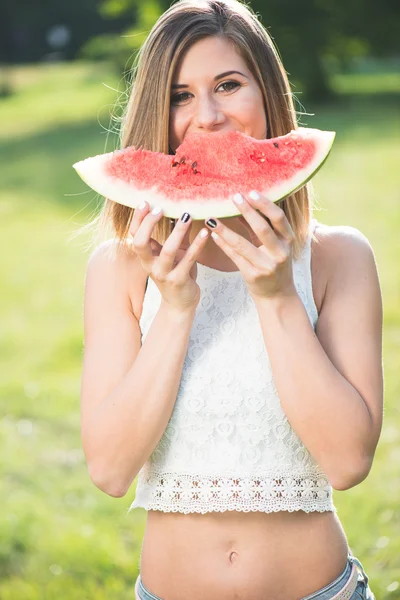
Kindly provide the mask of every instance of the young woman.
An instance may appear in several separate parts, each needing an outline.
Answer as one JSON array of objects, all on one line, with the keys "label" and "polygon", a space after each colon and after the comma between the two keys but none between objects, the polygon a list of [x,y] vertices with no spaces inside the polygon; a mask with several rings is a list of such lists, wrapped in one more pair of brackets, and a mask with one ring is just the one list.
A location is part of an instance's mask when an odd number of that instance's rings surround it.
[{"label": "young woman", "polygon": [[[309,185],[277,204],[247,189],[237,189],[239,217],[194,222],[186,212],[176,223],[146,203],[134,210],[106,200],[101,222],[113,224],[114,238],[99,245],[88,262],[85,296],[85,349],[82,386],[82,440],[93,484],[111,496],[123,497],[139,473],[134,506],[148,510],[138,578],[134,589],[139,600],[225,600],[374,599],[362,563],[352,554],[332,500],[332,489],[346,490],[362,482],[370,471],[382,424],[383,388],[381,348],[382,302],[373,251],[366,237],[353,227],[321,225],[312,215],[311,189]],[[188,133],[237,130],[259,139],[286,134],[298,125],[287,76],[269,35],[251,11],[235,0],[180,0],[160,17],[143,46],[123,123],[121,143],[173,154]]]}]

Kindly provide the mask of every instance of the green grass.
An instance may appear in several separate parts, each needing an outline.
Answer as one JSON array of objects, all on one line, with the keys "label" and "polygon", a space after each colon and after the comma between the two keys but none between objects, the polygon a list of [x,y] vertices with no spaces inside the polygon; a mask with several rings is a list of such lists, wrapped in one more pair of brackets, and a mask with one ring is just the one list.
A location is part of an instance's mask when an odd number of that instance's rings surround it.
[{"label": "green grass", "polygon": [[[79,64],[19,68],[11,73],[17,94],[0,102],[0,158],[2,166],[2,189],[0,211],[2,223],[2,246],[0,307],[2,315],[0,396],[2,453],[0,457],[3,507],[0,522],[0,597],[4,600],[90,599],[103,600],[133,598],[133,586],[137,573],[145,522],[144,510],[126,514],[134,493],[134,485],[125,499],[113,499],[101,493],[90,483],[81,447],[79,427],[79,393],[83,343],[82,316],[83,287],[87,256],[82,249],[89,236],[68,243],[69,234],[88,220],[97,203],[96,195],[88,190],[70,166],[77,160],[115,148],[116,138],[107,134],[110,107],[119,95],[106,87],[118,88],[118,83],[104,65]],[[329,160],[314,180],[319,202],[318,220],[330,224],[347,224],[359,228],[369,239],[375,251],[384,301],[385,416],[382,434],[371,473],[362,484],[345,492],[334,492],[334,500],[353,551],[364,564],[377,600],[400,599],[400,443],[400,423],[398,363],[400,339],[400,316],[398,264],[400,253],[400,218],[398,185],[399,143],[398,97],[383,73],[364,77],[340,76],[335,83],[342,95],[336,104],[326,107],[305,107],[316,116],[303,116],[302,125],[337,130],[337,137]]]},{"label": "green grass", "polygon": [[359,93],[378,96],[382,94],[382,90],[389,94],[395,93],[400,94],[400,79],[397,71],[392,73],[357,73],[350,76],[346,74],[336,74],[333,79],[334,87],[337,92],[345,94],[353,93],[355,90]]},{"label": "green grass", "polygon": [[84,62],[70,63],[67,68],[60,68],[58,64],[48,63],[38,68],[30,66],[20,66],[13,69],[9,76],[11,87],[18,93],[1,100],[0,110],[2,127],[0,133],[0,139],[12,136],[14,139],[18,137],[26,138],[27,134],[31,134],[64,125],[84,123],[88,121],[93,122],[97,119],[100,125],[109,126],[109,110],[118,97],[116,91],[123,95],[124,86],[122,78],[119,82],[111,74],[107,66],[102,63],[93,64]]}]

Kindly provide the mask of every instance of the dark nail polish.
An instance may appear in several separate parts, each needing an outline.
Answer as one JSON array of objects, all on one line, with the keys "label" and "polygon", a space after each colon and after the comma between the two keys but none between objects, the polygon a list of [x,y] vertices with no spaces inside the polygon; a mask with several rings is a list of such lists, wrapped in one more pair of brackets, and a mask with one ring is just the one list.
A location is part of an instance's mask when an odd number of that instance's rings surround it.
[{"label": "dark nail polish", "polygon": [[190,218],[190,214],[186,212],[181,216],[181,221],[185,223],[187,223]]},{"label": "dark nail polish", "polygon": [[212,228],[215,228],[217,226],[217,222],[213,219],[211,218],[206,221],[206,225],[207,225]]}]

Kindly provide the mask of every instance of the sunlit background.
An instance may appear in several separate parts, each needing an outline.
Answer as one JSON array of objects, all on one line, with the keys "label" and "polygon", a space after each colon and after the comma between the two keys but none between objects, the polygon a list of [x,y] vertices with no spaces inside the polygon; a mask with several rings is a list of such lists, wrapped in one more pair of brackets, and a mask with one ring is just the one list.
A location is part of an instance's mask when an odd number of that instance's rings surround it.
[{"label": "sunlit background", "polygon": [[[82,305],[89,233],[71,240],[71,234],[95,216],[102,201],[78,178],[71,165],[82,158],[116,149],[118,121],[135,52],[169,2],[130,0],[43,0],[10,2],[0,20],[1,73],[0,77],[1,293],[1,442],[0,593],[1,600],[133,599],[133,585],[137,575],[146,514],[142,509],[127,514],[136,483],[121,500],[105,496],[90,482],[81,448],[79,398],[83,343]],[[400,98],[399,3],[394,0],[255,0],[251,3],[277,44],[292,85],[301,124],[338,132],[330,158],[314,180],[318,201],[317,219],[330,225],[350,225],[360,230],[372,243],[378,266],[384,302],[385,415],[382,433],[370,475],[360,486],[344,492],[334,491],[334,500],[354,554],[362,560],[377,600],[400,599],[400,285],[399,268],[400,246]]]}]

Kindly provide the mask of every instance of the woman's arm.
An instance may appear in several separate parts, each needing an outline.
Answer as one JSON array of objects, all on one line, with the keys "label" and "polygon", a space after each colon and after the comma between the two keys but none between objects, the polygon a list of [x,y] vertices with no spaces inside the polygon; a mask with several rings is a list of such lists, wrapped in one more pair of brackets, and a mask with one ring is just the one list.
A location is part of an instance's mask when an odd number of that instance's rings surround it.
[{"label": "woman's arm", "polygon": [[84,315],[84,330],[85,342],[81,397],[82,437],[83,446],[91,478],[97,487],[111,496],[120,497],[125,494],[140,469],[154,449],[165,431],[175,403],[195,311],[178,312],[162,302],[142,346],[139,323],[132,309],[128,291],[132,284],[144,288],[145,284],[138,260],[120,256],[111,262],[105,246],[95,251],[88,264],[85,290]]},{"label": "woman's arm", "polygon": [[333,487],[339,490],[348,489],[364,480],[370,470],[382,427],[383,411],[382,325],[382,299],[373,251],[367,239],[353,227],[333,229],[320,240],[318,252],[323,252],[324,260],[329,276],[325,297],[318,321],[315,334],[301,299],[296,295],[282,299],[263,299],[256,302],[264,338],[281,404],[293,429],[327,475]]}]

